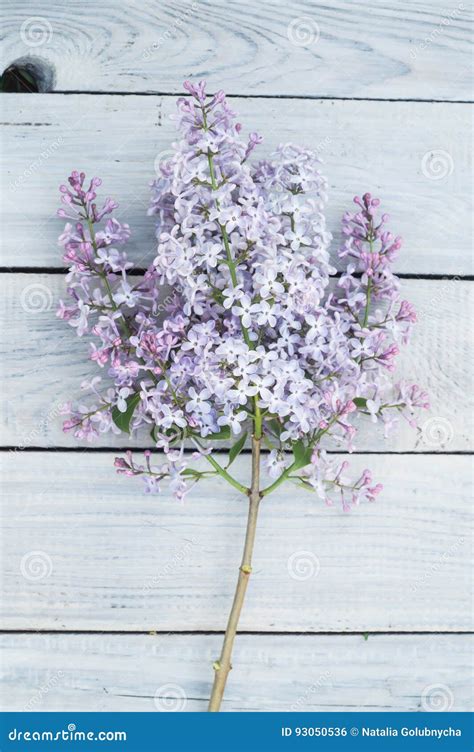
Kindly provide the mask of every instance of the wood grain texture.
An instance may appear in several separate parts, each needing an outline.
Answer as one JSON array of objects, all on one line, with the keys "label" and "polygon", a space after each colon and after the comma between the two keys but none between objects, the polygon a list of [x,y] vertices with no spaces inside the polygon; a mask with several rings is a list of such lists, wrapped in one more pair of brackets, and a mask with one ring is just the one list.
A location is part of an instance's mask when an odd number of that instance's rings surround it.
[{"label": "wood grain texture", "polygon": [[[59,413],[59,406],[67,401],[85,398],[80,385],[84,379],[100,372],[88,358],[88,343],[86,338],[78,339],[73,329],[55,317],[54,312],[57,300],[65,294],[65,281],[62,275],[9,274],[0,276],[0,319],[2,323],[0,346],[3,353],[3,375],[5,403],[0,441],[4,446],[40,447],[55,446],[81,446],[74,437],[62,432],[63,417]],[[474,286],[466,281],[402,280],[403,295],[415,305],[420,319],[415,329],[412,340],[399,357],[398,376],[423,385],[430,393],[431,409],[421,420],[425,430],[420,434],[401,419],[398,430],[389,439],[383,440],[383,429],[362,418],[356,448],[360,451],[447,451],[468,450],[472,447],[472,412],[469,408],[472,379],[472,324]],[[105,434],[96,442],[97,446],[123,446],[127,437]],[[150,445],[149,432],[142,432],[131,443],[136,446]]]},{"label": "wood grain texture", "polygon": [[[354,194],[370,190],[381,197],[392,218],[391,229],[404,237],[404,245],[395,269],[413,274],[471,274],[472,254],[470,241],[472,180],[469,129],[473,110],[469,104],[320,101],[243,99],[233,101],[246,130],[258,130],[266,137],[259,154],[267,157],[280,142],[295,140],[319,151],[329,183],[328,225],[335,236],[334,249],[338,248],[340,221],[343,211],[351,207]],[[17,95],[3,97],[2,191],[2,264],[6,266],[61,266],[60,251],[56,241],[62,225],[55,215],[59,199],[58,187],[74,167],[103,176],[103,195],[112,195],[121,203],[117,215],[131,225],[134,234],[128,247],[131,257],[143,266],[152,260],[156,246],[153,218],[146,216],[155,159],[166,158],[176,133],[169,116],[175,109],[174,97],[153,97]]]},{"label": "wood grain texture", "polygon": [[[43,453],[3,452],[3,624],[5,629],[81,629],[142,631],[223,630],[230,605],[243,543],[246,513],[246,499],[220,480],[207,480],[198,484],[183,505],[172,500],[166,492],[161,497],[144,495],[140,481],[114,475],[113,454]],[[261,508],[252,578],[240,626],[242,630],[274,632],[409,631],[466,631],[471,625],[470,471],[472,466],[469,456],[378,456],[368,457],[353,456],[350,461],[354,478],[368,465],[385,490],[376,504],[366,504],[347,515],[338,506],[326,508],[315,496],[286,484],[271,495]],[[248,456],[235,462],[235,477],[248,481]]]},{"label": "wood grain texture", "polygon": [[[236,642],[234,666],[230,676],[223,704],[223,711],[414,711],[433,710],[436,698],[450,711],[469,711],[472,706],[472,637],[464,635],[371,635],[367,641],[361,636],[273,636],[239,635]],[[3,709],[14,711],[132,711],[155,712],[161,710],[204,711],[210,690],[211,664],[218,653],[221,637],[217,635],[3,635],[0,642],[3,654],[2,668],[4,688]]]},{"label": "wood grain texture", "polygon": [[[131,257],[142,267],[152,259],[156,244],[152,219],[145,217],[155,160],[167,155],[176,134],[170,117],[185,78],[207,78],[211,90],[226,89],[245,129],[264,133],[263,157],[281,142],[296,140],[319,151],[330,186],[328,221],[338,246],[340,217],[357,191],[379,193],[405,243],[396,269],[411,275],[472,275],[471,145],[473,72],[468,3],[417,0],[312,2],[199,0],[132,0],[72,3],[4,0],[0,71],[22,56],[52,65],[55,94],[2,97],[2,236],[1,265],[18,268],[59,267],[57,186],[74,167],[104,177],[104,193],[120,200],[119,217],[132,225]],[[54,317],[55,302],[65,287],[62,275],[0,274],[4,401],[0,445],[76,448],[75,452],[8,451],[0,453],[3,503],[1,628],[26,632],[1,634],[2,710],[110,711],[205,710],[222,635],[172,633],[223,630],[232,597],[245,527],[245,501],[220,480],[200,483],[182,506],[165,496],[143,496],[140,482],[115,476],[112,452],[86,454],[74,438],[62,434],[59,405],[79,395],[80,381],[96,371],[86,358],[87,344]],[[353,476],[368,465],[385,489],[378,502],[347,515],[290,486],[282,487],[262,505],[252,580],[242,620],[238,637],[224,711],[426,710],[437,696],[454,712],[472,708],[472,636],[458,633],[472,628],[471,457],[442,454],[472,449],[472,282],[404,280],[403,293],[416,305],[421,320],[400,362],[400,373],[427,387],[433,404],[421,435],[406,427],[386,444],[371,426],[361,430],[358,450],[417,453],[350,457]],[[247,480],[248,455],[235,463],[238,479]],[[109,634],[77,634],[74,630],[110,630]],[[102,446],[125,443],[105,436]],[[149,437],[136,437],[131,444],[146,445]]]},{"label": "wood grain texture", "polygon": [[56,0],[39,0],[25,5],[12,0],[4,0],[2,21],[3,35],[2,69],[19,57],[34,54],[52,63],[56,73],[55,89],[64,91],[179,92],[183,78],[207,78],[211,89],[225,88],[232,94],[350,97],[409,98],[455,100],[472,98],[472,61],[470,47],[470,3],[456,2],[447,5],[443,0],[393,0],[388,6],[373,0],[362,2],[336,0],[327,5],[306,0],[288,3],[281,0],[229,3],[224,0],[169,0],[158,3],[148,0],[104,0],[99,7],[91,0],[72,6]]}]

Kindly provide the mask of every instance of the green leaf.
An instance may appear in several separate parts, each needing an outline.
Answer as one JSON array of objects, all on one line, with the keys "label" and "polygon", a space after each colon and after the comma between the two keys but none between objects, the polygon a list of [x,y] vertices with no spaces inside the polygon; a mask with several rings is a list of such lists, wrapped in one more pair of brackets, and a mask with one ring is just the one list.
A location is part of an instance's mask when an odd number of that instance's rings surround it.
[{"label": "green leaf", "polygon": [[188,476],[196,477],[199,478],[203,476],[203,473],[192,468],[185,468],[181,473],[181,475]]},{"label": "green leaf", "polygon": [[366,408],[367,404],[367,400],[364,398],[356,397],[351,401],[353,401],[357,408]]},{"label": "green leaf", "polygon": [[126,401],[127,403],[127,408],[125,412],[121,412],[116,405],[112,411],[112,418],[114,422],[121,431],[128,433],[130,432],[130,423],[134,412],[140,400],[140,393],[136,393],[129,396]]},{"label": "green leaf", "polygon": [[225,440],[230,438],[231,436],[230,426],[223,426],[219,432],[209,434],[204,438],[207,440]]},{"label": "green leaf", "polygon": [[278,437],[279,437],[282,431],[282,426],[278,419],[272,419],[269,421],[269,425],[273,433]]},{"label": "green leaf", "polygon": [[231,448],[229,452],[229,461],[226,467],[229,467],[240,453],[243,448],[247,438],[247,432],[244,432],[238,440]]},{"label": "green leaf", "polygon": [[310,446],[306,446],[302,440],[298,440],[293,444],[294,466],[295,470],[299,469],[309,464],[310,464],[313,451],[313,448]]}]

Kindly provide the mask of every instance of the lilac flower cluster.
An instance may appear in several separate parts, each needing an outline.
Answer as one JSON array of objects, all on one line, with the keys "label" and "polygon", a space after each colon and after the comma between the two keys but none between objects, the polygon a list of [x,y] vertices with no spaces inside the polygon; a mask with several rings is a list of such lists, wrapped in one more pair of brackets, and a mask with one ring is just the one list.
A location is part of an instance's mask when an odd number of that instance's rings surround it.
[{"label": "lilac flower cluster", "polygon": [[[108,377],[104,386],[99,376],[82,385],[93,394],[92,404],[74,406],[64,428],[89,441],[106,432],[149,430],[156,449],[164,450],[165,462],[154,468],[148,452],[144,466],[135,464],[131,455],[115,461],[119,472],[145,477],[148,491],[157,491],[166,477],[176,498],[182,498],[192,483],[214,472],[245,491],[210,451],[218,440],[236,437],[230,460],[242,449],[248,428],[270,449],[265,465],[271,481],[265,494],[288,478],[314,490],[328,502],[337,492],[345,509],[365,498],[372,500],[380,490],[366,470],[355,484],[345,480],[346,463],[334,466],[320,445],[328,437],[352,451],[360,415],[391,429],[400,414],[414,426],[416,409],[428,406],[427,395],[415,385],[394,382],[392,374],[400,345],[406,343],[416,316],[411,305],[399,298],[399,284],[390,267],[402,242],[385,229],[388,215],[379,215],[379,201],[368,194],[354,199],[358,209],[343,216],[343,243],[338,256],[347,260],[347,268],[337,281],[329,255],[330,235],[325,223],[326,182],[314,152],[289,144],[281,145],[269,159],[252,164],[249,159],[262,138],[253,132],[246,141],[222,91],[207,99],[204,84],[184,84],[190,96],[179,99],[177,120],[181,138],[154,184],[150,213],[157,217],[158,254],[143,278],[129,275],[132,266],[121,246],[128,240],[130,229],[112,216],[117,204],[109,198],[99,210],[95,202],[100,180],[94,177],[86,188],[85,175],[74,171],[61,191],[64,207],[58,213],[70,220],[60,238],[69,272],[67,279],[70,302],[60,304],[58,315],[76,329],[78,336],[93,335],[90,356]],[[203,455],[212,466],[208,473],[197,469],[193,463]],[[197,451],[190,455],[183,447],[190,441]],[[162,287],[172,288],[164,305]]]}]

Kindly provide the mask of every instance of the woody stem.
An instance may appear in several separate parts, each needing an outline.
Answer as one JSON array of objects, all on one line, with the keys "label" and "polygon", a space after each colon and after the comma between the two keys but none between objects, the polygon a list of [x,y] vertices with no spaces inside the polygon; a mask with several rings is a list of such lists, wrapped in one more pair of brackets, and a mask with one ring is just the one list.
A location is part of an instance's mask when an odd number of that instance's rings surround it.
[{"label": "woody stem", "polygon": [[258,432],[252,439],[252,471],[251,486],[249,490],[249,503],[247,524],[244,549],[233,602],[228,620],[223,644],[219,660],[214,663],[214,682],[208,708],[209,712],[219,712],[228,676],[231,669],[231,661],[233,646],[247,587],[252,569],[252,559],[256,530],[258,512],[261,496],[259,487],[260,477],[260,448],[261,440]]}]

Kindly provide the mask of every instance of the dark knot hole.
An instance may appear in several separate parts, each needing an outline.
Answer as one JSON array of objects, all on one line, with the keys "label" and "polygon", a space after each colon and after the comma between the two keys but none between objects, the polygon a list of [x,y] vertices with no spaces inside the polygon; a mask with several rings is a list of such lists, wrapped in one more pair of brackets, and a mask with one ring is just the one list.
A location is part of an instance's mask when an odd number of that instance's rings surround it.
[{"label": "dark knot hole", "polygon": [[55,74],[53,65],[44,59],[28,56],[14,61],[4,70],[1,76],[1,91],[11,93],[42,93],[54,91]]}]

